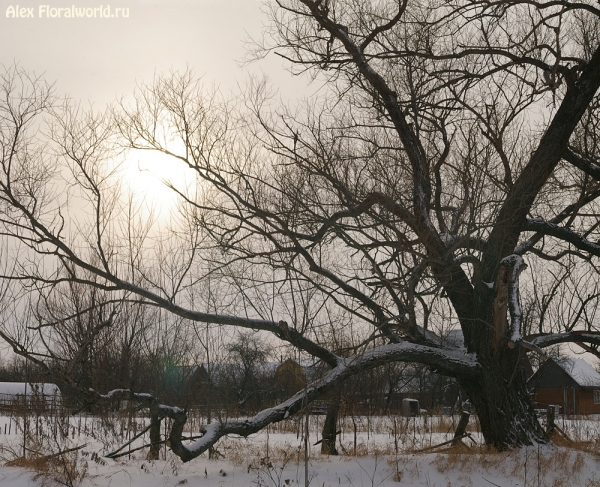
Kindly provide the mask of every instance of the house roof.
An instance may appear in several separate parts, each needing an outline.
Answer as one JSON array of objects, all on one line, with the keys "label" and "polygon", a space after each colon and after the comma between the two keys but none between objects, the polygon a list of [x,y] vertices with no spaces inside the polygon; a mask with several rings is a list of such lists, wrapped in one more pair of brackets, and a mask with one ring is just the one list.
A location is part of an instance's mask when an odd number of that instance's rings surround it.
[{"label": "house roof", "polygon": [[458,328],[456,329],[448,330],[445,335],[444,342],[452,346],[463,348],[464,346],[464,337],[462,329]]},{"label": "house roof", "polygon": [[582,359],[566,359],[562,365],[563,368],[569,375],[572,378],[577,382],[577,384],[583,387],[600,387],[600,373],[593,368],[589,363]]},{"label": "house roof", "polygon": [[533,376],[529,380],[529,384],[536,388],[549,388],[572,387],[576,386],[583,387],[600,387],[600,374],[588,363],[585,360],[572,358],[556,360],[550,358],[544,362]]}]

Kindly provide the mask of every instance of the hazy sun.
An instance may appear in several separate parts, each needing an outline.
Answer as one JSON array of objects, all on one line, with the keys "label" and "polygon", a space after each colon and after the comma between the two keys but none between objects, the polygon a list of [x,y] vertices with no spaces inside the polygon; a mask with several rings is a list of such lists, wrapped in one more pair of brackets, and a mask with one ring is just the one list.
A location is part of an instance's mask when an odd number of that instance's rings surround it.
[{"label": "hazy sun", "polygon": [[151,208],[162,218],[168,218],[170,213],[174,212],[181,197],[166,184],[169,183],[183,192],[188,185],[193,181],[193,176],[185,164],[181,161],[156,151],[140,150],[130,150],[126,155],[121,167],[121,174],[126,187],[134,196],[137,201],[145,201],[146,205]]}]

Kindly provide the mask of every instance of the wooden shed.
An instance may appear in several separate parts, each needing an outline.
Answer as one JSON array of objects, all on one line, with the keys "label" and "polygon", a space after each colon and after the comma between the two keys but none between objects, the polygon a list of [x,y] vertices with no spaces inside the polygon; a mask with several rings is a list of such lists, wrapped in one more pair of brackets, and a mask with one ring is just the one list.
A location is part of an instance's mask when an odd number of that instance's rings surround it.
[{"label": "wooden shed", "polygon": [[533,376],[529,379],[528,384],[535,407],[542,409],[546,409],[548,405],[559,405],[561,413],[572,415],[579,415],[600,414],[600,373],[583,359],[570,358],[559,360],[549,359],[544,362]]}]

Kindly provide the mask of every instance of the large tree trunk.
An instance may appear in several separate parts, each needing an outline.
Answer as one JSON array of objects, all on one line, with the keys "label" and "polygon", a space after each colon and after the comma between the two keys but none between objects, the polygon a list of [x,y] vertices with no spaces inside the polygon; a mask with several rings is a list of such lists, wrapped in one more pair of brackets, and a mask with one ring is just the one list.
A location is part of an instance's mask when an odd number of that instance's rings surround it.
[{"label": "large tree trunk", "polygon": [[501,450],[524,445],[530,445],[536,442],[545,443],[549,441],[545,432],[538,421],[526,388],[526,379],[521,367],[517,365],[518,352],[514,350],[506,350],[506,352],[482,361],[483,371],[479,380],[461,380],[461,385],[467,393],[477,413],[481,428],[486,444]]},{"label": "large tree trunk", "polygon": [[[525,350],[519,345],[522,329],[518,287],[518,275],[524,267],[517,259],[511,261],[495,259],[501,263],[497,272],[490,266],[482,281],[476,283],[474,294],[455,291],[456,282],[450,286],[454,307],[460,311],[464,343],[469,353],[475,353],[481,369],[477,377],[469,378],[459,377],[460,384],[467,393],[476,411],[486,444],[501,450],[539,442],[548,443],[548,437],[538,421],[526,388],[526,378],[524,370]],[[483,282],[495,282],[492,290]]]}]

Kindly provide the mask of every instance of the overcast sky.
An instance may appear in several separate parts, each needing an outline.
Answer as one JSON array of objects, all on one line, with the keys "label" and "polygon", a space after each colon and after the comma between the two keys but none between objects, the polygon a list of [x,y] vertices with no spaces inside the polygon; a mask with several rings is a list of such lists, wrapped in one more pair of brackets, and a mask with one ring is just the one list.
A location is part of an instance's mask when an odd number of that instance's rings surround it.
[{"label": "overcast sky", "polygon": [[[239,65],[245,54],[245,41],[250,35],[258,39],[267,20],[262,10],[263,2],[259,0],[160,0],[128,0],[100,1],[78,0],[18,1],[0,0],[0,70],[16,63],[27,71],[43,76],[55,85],[56,95],[68,95],[77,100],[93,102],[94,108],[101,109],[108,103],[132,92],[137,83],[151,81],[155,73],[193,68],[208,87],[215,82],[225,94],[244,81],[250,73],[257,74],[265,73],[285,100],[317,89],[306,89],[306,80],[291,76],[284,68],[282,59],[274,55],[244,68]],[[137,185],[156,198],[167,200],[166,192],[157,177],[163,177],[163,160],[150,158],[148,170],[136,178]],[[112,18],[100,18],[98,9],[95,18],[65,18],[65,11],[71,7],[99,9],[109,7]],[[0,357],[6,353],[5,344],[0,342]],[[147,180],[151,177],[160,185],[160,189]],[[61,18],[51,18],[59,12],[51,9],[61,9]],[[142,162],[135,160],[131,164],[137,168]],[[21,13],[32,17],[16,18]]]},{"label": "overcast sky", "polygon": [[[250,38],[260,39],[267,17],[263,11],[265,6],[262,0],[117,0],[113,3],[104,3],[87,0],[56,0],[56,4],[23,0],[18,4],[6,0],[0,0],[0,63],[6,67],[16,63],[26,70],[45,77],[47,81],[55,83],[55,94],[68,96],[101,110],[107,103],[132,93],[137,83],[152,81],[155,74],[192,68],[209,90],[214,83],[226,95],[237,90],[251,74],[262,76],[266,74],[283,99],[291,100],[318,88],[307,88],[307,78],[293,77],[284,67],[284,61],[273,53],[262,60],[242,66]],[[161,215],[169,215],[177,198],[161,182],[166,178],[178,186],[183,175],[183,165],[176,169],[175,162],[157,154],[131,153],[126,163],[127,171],[123,176],[125,182],[139,194],[143,194]],[[68,18],[76,12],[84,12],[85,17]]]},{"label": "overcast sky", "polygon": [[[94,101],[97,107],[131,91],[137,82],[151,80],[155,72],[192,67],[209,85],[215,81],[224,92],[235,88],[237,82],[242,82],[249,72],[265,72],[280,90],[282,96],[288,98],[304,85],[303,81],[292,77],[284,69],[281,59],[273,55],[263,61],[241,68],[238,63],[244,56],[244,40],[250,35],[258,37],[267,18],[261,11],[264,3],[259,0],[206,0],[186,1],[116,0],[110,3],[106,1],[72,0],[38,1],[22,0],[17,4],[8,0],[0,0],[0,63],[6,66],[17,62],[22,68],[44,75],[48,80],[56,82],[57,93],[67,93],[75,98]],[[70,6],[96,8],[96,18],[64,18]],[[100,6],[105,10],[108,5],[113,18],[100,18]],[[12,17],[16,10],[34,16],[23,18]],[[58,13],[62,18],[50,18]]]}]

